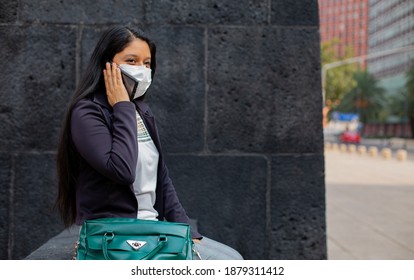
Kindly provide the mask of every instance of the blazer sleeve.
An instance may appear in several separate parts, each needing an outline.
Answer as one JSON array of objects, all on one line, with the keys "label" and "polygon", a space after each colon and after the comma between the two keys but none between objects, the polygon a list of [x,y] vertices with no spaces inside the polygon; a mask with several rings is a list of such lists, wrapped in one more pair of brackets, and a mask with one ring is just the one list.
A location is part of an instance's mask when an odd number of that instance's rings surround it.
[{"label": "blazer sleeve", "polygon": [[[172,182],[171,178],[170,178],[167,166],[163,162],[162,167],[162,179],[164,184],[163,189],[165,216],[167,221],[180,222],[190,224],[190,220],[186,213],[185,209],[184,209],[179,200]],[[202,235],[197,231],[191,227],[191,232],[192,238],[202,239]]]},{"label": "blazer sleeve", "polygon": [[104,176],[120,184],[131,184],[135,181],[135,176],[138,152],[137,135],[135,105],[130,102],[118,102],[113,106],[112,123],[112,129],[105,121],[102,110],[98,104],[89,100],[82,100],[77,103],[72,111],[71,118],[71,134],[73,142],[81,156],[85,159],[88,164]]}]

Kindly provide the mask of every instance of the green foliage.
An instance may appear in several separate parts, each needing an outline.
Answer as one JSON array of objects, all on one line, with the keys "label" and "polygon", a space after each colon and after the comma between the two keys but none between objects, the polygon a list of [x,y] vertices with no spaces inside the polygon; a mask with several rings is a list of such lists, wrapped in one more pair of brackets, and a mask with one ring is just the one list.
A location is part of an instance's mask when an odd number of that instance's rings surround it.
[{"label": "green foliage", "polygon": [[413,139],[414,137],[414,62],[412,62],[412,65],[406,75],[407,78],[405,86],[407,97],[407,102],[408,110],[407,108],[408,120],[409,118],[411,129]]},{"label": "green foliage", "polygon": [[[328,70],[326,74],[325,89],[326,96],[325,97],[327,103],[334,104],[341,100],[346,92],[348,92],[357,85],[353,79],[354,73],[359,69],[359,65],[354,63],[340,66]],[[341,43],[336,39],[332,40],[321,44],[321,55],[322,65],[328,64],[334,62],[343,60],[354,56],[354,52],[352,48],[348,47],[344,48],[344,55],[338,54],[337,48]]]},{"label": "green foliage", "polygon": [[384,89],[378,85],[378,81],[366,71],[359,71],[354,74],[353,78],[356,84],[353,88],[344,95],[340,103],[332,110],[343,112],[359,113],[360,121],[364,123],[372,121],[383,121],[386,116],[382,113],[385,106]]},{"label": "green foliage", "polygon": [[411,67],[407,73],[406,76],[407,78],[405,86],[407,96],[408,108],[408,116],[410,119],[414,119],[414,62],[413,62]]},{"label": "green foliage", "polygon": [[389,96],[387,102],[388,106],[387,106],[385,114],[386,114],[387,118],[392,117],[397,119],[401,122],[402,122],[406,121],[407,117],[407,95],[405,90],[400,90],[397,94]]}]

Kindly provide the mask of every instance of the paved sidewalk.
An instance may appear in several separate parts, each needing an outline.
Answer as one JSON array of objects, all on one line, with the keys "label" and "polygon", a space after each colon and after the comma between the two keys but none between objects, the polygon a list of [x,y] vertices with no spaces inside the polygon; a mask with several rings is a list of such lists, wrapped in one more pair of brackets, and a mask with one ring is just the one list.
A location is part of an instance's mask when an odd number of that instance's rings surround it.
[{"label": "paved sidewalk", "polygon": [[338,151],[326,150],[325,155],[326,185],[327,214],[328,259],[371,260],[381,260],[414,259],[414,160],[409,160],[401,162],[394,158],[386,160],[379,155],[374,158],[367,154],[363,155],[346,153]]}]

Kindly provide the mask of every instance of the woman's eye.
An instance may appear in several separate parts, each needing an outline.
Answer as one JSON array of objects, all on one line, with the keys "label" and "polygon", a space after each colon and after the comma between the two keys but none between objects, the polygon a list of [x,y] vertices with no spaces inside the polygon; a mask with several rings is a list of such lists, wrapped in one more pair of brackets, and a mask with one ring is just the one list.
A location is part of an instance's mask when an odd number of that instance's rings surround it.
[{"label": "woman's eye", "polygon": [[126,62],[130,64],[135,64],[136,61],[133,59],[127,59]]}]

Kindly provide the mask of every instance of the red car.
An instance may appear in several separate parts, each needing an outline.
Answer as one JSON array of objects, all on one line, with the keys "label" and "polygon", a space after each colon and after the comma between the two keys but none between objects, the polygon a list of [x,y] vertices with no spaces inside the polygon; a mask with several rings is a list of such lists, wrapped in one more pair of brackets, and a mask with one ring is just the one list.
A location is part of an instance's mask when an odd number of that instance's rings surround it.
[{"label": "red car", "polygon": [[352,143],[359,144],[360,142],[360,136],[359,132],[355,131],[345,131],[340,135],[339,140],[344,143]]}]

